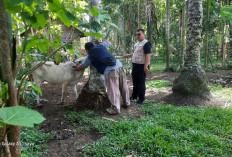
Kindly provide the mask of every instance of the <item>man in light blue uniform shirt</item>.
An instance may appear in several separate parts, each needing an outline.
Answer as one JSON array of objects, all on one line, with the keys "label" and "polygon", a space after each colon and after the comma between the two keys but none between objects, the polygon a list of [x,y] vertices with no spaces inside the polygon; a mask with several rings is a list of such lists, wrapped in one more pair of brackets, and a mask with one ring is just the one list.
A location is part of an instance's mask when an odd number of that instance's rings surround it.
[{"label": "man in light blue uniform shirt", "polygon": [[120,100],[120,95],[122,96],[123,104],[124,105],[121,105],[126,107],[130,105],[129,95],[129,91],[127,83],[126,75],[122,66],[122,64],[120,61],[110,54],[106,47],[110,45],[108,44],[110,43],[104,42],[95,46],[94,45],[93,43],[89,42],[85,44],[85,49],[88,54],[88,55],[81,65],[78,66],[73,69],[77,71],[85,69],[86,68],[91,64],[96,68],[98,72],[105,76],[106,85],[107,89],[107,94],[112,106],[111,108],[105,110],[110,114],[115,114],[120,113],[120,107],[121,109]]}]

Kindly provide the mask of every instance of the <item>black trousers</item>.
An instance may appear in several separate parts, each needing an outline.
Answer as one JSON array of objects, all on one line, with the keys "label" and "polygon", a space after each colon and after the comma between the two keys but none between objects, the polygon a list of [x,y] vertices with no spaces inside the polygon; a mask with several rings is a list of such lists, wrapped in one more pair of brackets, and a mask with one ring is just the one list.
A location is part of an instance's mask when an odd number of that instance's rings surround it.
[{"label": "black trousers", "polygon": [[145,99],[145,92],[146,88],[145,83],[146,75],[144,71],[144,64],[139,64],[133,63],[132,72],[133,87],[132,98],[135,99],[140,98],[138,99],[144,101]]}]

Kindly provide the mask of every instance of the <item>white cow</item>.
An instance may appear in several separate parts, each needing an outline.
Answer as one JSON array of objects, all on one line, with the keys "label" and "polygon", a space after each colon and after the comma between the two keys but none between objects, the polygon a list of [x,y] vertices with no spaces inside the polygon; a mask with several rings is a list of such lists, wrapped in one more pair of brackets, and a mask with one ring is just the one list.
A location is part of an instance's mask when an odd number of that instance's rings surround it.
[{"label": "white cow", "polygon": [[[44,81],[46,81],[51,84],[62,84],[62,91],[61,104],[65,103],[64,102],[64,93],[66,86],[72,86],[74,91],[76,95],[76,100],[78,97],[78,95],[76,85],[80,80],[82,77],[84,73],[84,69],[83,71],[75,71],[71,68],[74,66],[76,66],[82,63],[85,58],[80,58],[82,59],[78,59],[74,62],[71,62],[61,63],[58,65],[54,64],[54,62],[47,62],[38,68],[32,73],[32,78],[33,76],[34,83],[36,83],[38,88],[40,88],[41,83]],[[40,105],[39,93],[36,97],[37,101],[37,105]]]}]

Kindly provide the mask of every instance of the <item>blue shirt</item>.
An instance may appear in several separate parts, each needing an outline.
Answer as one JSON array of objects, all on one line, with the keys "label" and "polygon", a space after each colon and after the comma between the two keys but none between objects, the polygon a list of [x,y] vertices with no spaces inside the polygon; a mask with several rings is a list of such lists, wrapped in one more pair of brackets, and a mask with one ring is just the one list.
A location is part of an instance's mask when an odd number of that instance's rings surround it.
[{"label": "blue shirt", "polygon": [[[115,70],[121,67],[122,67],[122,63],[117,59],[116,64],[115,66],[107,66],[104,72],[105,75],[107,75],[110,71]],[[83,61],[81,65],[83,66],[81,67],[87,68],[91,63],[90,58],[89,60],[88,55],[84,61]],[[100,43],[100,44],[107,48],[111,45],[110,44],[108,41],[107,41]]]},{"label": "blue shirt", "polygon": [[[109,74],[110,71],[115,70],[121,67],[122,67],[122,63],[117,59],[116,61],[116,65],[112,66],[107,66],[104,72],[105,75]],[[91,63],[90,58],[89,60],[88,55],[84,61],[83,61],[81,65],[83,66],[81,67],[87,68]]]}]

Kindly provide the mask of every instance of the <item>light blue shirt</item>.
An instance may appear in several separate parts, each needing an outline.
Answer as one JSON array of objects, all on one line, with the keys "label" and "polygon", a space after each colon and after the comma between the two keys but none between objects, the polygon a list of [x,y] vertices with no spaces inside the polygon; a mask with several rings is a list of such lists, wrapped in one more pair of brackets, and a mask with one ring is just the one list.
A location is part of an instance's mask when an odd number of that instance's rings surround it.
[{"label": "light blue shirt", "polygon": [[[116,60],[116,65],[112,66],[107,66],[104,72],[105,75],[109,74],[110,71],[115,70],[121,67],[122,67],[122,63],[117,59]],[[83,61],[81,65],[83,66],[81,67],[87,68],[91,63],[91,62],[88,56],[87,56],[85,60]]]}]

